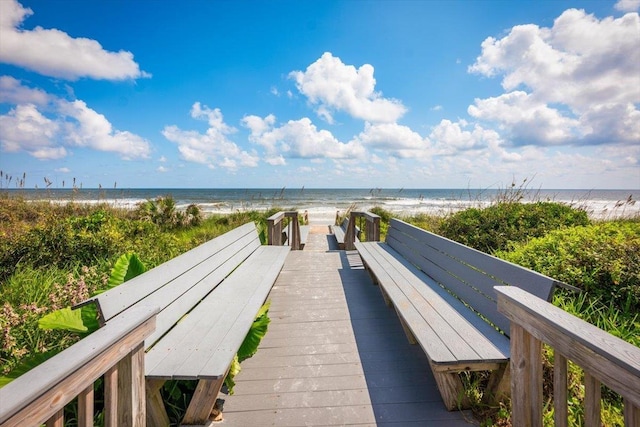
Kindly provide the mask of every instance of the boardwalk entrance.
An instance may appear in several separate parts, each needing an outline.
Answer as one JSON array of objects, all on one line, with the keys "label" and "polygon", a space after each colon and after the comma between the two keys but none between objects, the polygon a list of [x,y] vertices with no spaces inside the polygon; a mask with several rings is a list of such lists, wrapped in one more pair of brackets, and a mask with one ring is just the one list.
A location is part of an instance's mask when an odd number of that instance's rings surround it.
[{"label": "boardwalk entrance", "polygon": [[257,354],[243,363],[241,372],[236,378],[235,395],[225,397],[224,426],[329,426],[333,425],[424,426],[468,426],[473,418],[469,412],[447,412],[442,402],[426,358],[421,349],[408,343],[394,311],[385,305],[378,289],[373,285],[356,252],[339,251],[327,225],[313,225],[304,251],[291,251],[271,294],[271,324]]}]

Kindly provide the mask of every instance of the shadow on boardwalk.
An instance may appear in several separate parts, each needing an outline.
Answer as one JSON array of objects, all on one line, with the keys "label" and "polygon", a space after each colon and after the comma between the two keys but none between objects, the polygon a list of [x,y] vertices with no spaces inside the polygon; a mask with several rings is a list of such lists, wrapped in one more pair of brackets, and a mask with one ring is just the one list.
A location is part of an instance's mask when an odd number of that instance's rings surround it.
[{"label": "shadow on boardwalk", "polygon": [[[419,346],[409,344],[393,308],[386,306],[378,288],[373,284],[364,268],[356,251],[341,252],[343,267],[341,271],[342,283],[360,358],[372,406],[378,426],[394,425],[411,426],[467,426],[474,423],[470,412],[448,412],[443,405],[426,357]],[[358,277],[363,273],[367,278]],[[368,282],[365,287],[362,282]],[[357,274],[354,270],[361,270]]]},{"label": "shadow on boardwalk", "polygon": [[373,285],[356,252],[337,251],[333,237],[327,235],[327,228],[313,227],[304,251],[291,252],[271,293],[270,327],[256,355],[243,363],[242,370],[237,377],[235,395],[228,397],[224,408],[225,420],[222,424],[236,426],[316,426],[343,425],[378,426],[467,426],[471,420],[471,413],[447,412],[441,400],[426,359],[420,348],[409,344],[393,309],[386,306],[377,287]]}]

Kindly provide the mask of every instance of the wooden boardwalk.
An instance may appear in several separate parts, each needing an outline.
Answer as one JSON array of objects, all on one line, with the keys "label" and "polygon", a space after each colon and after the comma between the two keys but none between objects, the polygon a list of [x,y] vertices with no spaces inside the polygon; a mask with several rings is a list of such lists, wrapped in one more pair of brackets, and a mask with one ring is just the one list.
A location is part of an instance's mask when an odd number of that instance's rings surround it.
[{"label": "wooden boardwalk", "polygon": [[304,251],[292,251],[271,293],[270,328],[256,355],[243,363],[241,372],[236,378],[235,395],[225,397],[223,426],[330,426],[337,425],[380,426],[467,426],[473,424],[470,412],[447,412],[442,402],[425,356],[420,348],[409,344],[394,311],[385,305],[378,289],[373,285],[356,252],[338,251],[334,238],[329,233],[327,225],[313,226]]}]

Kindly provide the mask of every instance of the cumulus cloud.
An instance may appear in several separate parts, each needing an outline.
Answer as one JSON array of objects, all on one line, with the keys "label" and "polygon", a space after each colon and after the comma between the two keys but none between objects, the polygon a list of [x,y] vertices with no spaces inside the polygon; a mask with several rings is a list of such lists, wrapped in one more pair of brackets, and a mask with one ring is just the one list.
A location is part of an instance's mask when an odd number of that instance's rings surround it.
[{"label": "cumulus cloud", "polygon": [[58,111],[68,118],[64,123],[65,138],[71,145],[90,148],[101,151],[118,153],[123,159],[128,160],[139,158],[147,158],[151,150],[149,142],[139,136],[128,131],[116,131],[105,116],[88,107],[85,102],[80,100],[72,101],[58,100]]},{"label": "cumulus cloud", "polygon": [[638,11],[640,8],[640,0],[619,0],[614,6],[616,10],[621,10],[619,11],[627,12]]},{"label": "cumulus cloud", "polygon": [[333,123],[333,112],[338,111],[344,111],[353,117],[372,122],[395,122],[406,112],[406,108],[399,100],[383,98],[381,93],[375,91],[374,67],[367,63],[357,69],[352,65],[345,65],[338,57],[334,57],[331,53],[326,52],[315,62],[307,67],[305,71],[292,71],[289,76],[295,80],[298,90],[307,97],[312,105],[317,105],[316,113],[329,122]]},{"label": "cumulus cloud", "polygon": [[163,136],[168,140],[177,144],[182,158],[188,161],[206,165],[211,168],[220,167],[235,171],[239,166],[250,167],[257,167],[259,159],[255,151],[249,152],[241,150],[234,142],[229,139],[229,135],[236,133],[236,129],[226,124],[219,108],[212,109],[197,102],[192,107],[190,114],[194,119],[207,121],[209,126],[205,133],[189,130],[182,130],[174,125],[166,126],[162,132]]},{"label": "cumulus cloud", "polygon": [[44,116],[34,104],[25,104],[17,106],[4,115],[0,115],[0,147],[2,151],[12,153],[24,151],[39,159],[57,159],[67,156],[67,150],[54,140],[60,129],[60,124]]},{"label": "cumulus cloud", "polygon": [[0,76],[0,103],[19,104],[25,104],[44,105],[48,103],[51,98],[47,93],[39,89],[30,88],[22,85],[20,81],[10,76]]},{"label": "cumulus cloud", "polygon": [[45,29],[39,26],[30,31],[20,28],[24,20],[34,13],[30,8],[25,8],[15,0],[1,0],[0,5],[0,38],[2,45],[0,52],[0,61],[33,70],[43,75],[72,80],[84,77],[112,80],[134,79],[151,75],[141,70],[131,52],[122,50],[115,52],[105,50],[97,41],[86,38],[73,38],[66,33],[57,29]]},{"label": "cumulus cloud", "polygon": [[150,154],[151,148],[150,143],[143,138],[130,132],[116,130],[105,116],[88,107],[82,100],[70,101],[58,98],[43,91],[27,87],[13,77],[3,76],[0,80],[0,102],[16,104],[7,114],[0,115],[0,148],[6,152],[15,152],[24,151],[39,159],[58,159],[66,156],[68,147],[85,147],[101,151],[118,153],[123,159],[146,158]]},{"label": "cumulus cloud", "polygon": [[401,158],[424,158],[429,156],[431,145],[428,138],[424,138],[419,134],[408,127],[394,123],[384,123],[376,124],[366,123],[364,131],[355,137],[354,141],[360,143],[368,148],[384,151],[394,156]]},{"label": "cumulus cloud", "polygon": [[[636,121],[640,99],[640,51],[637,47],[640,19],[638,13],[629,13],[619,18],[608,17],[600,20],[582,10],[570,9],[561,14],[550,28],[527,25],[513,27],[507,36],[500,39],[488,38],[482,43],[482,53],[468,71],[490,77],[502,75],[502,86],[507,92],[501,96],[477,101],[468,110],[472,116],[485,120],[495,121],[513,137],[516,144],[541,144],[545,145],[570,144],[637,143],[638,137]],[[621,114],[616,121],[613,110]],[[604,127],[603,122],[614,128]]]},{"label": "cumulus cloud", "polygon": [[242,124],[251,131],[250,140],[266,149],[267,162],[271,164],[283,164],[283,158],[305,158],[309,159],[322,158],[342,159],[360,157],[364,154],[364,149],[360,143],[356,141],[345,143],[339,141],[328,130],[318,130],[308,117],[297,120],[291,120],[279,127],[275,126],[275,118],[272,114],[264,118],[256,116],[248,116],[243,119]]}]

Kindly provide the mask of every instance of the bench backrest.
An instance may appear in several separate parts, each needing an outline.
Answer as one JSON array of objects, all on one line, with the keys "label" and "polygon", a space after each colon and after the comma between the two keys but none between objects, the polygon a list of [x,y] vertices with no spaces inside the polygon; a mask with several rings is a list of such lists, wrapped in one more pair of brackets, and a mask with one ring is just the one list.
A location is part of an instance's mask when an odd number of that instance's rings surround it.
[{"label": "bench backrest", "polygon": [[547,301],[551,299],[556,283],[554,279],[508,262],[398,220],[392,219],[386,237],[387,244],[441,285],[490,321],[508,335],[509,331],[509,320],[497,310],[497,294],[493,287],[507,285],[516,286]]},{"label": "bench backrest", "polygon": [[91,298],[81,305],[94,301],[97,305],[102,325],[123,311],[135,306],[145,306],[160,307],[160,312],[156,319],[156,330],[145,342],[145,348],[149,348],[155,341],[163,335],[185,314],[209,293],[261,245],[255,224],[251,222],[234,229],[156,267],[108,291]]}]

